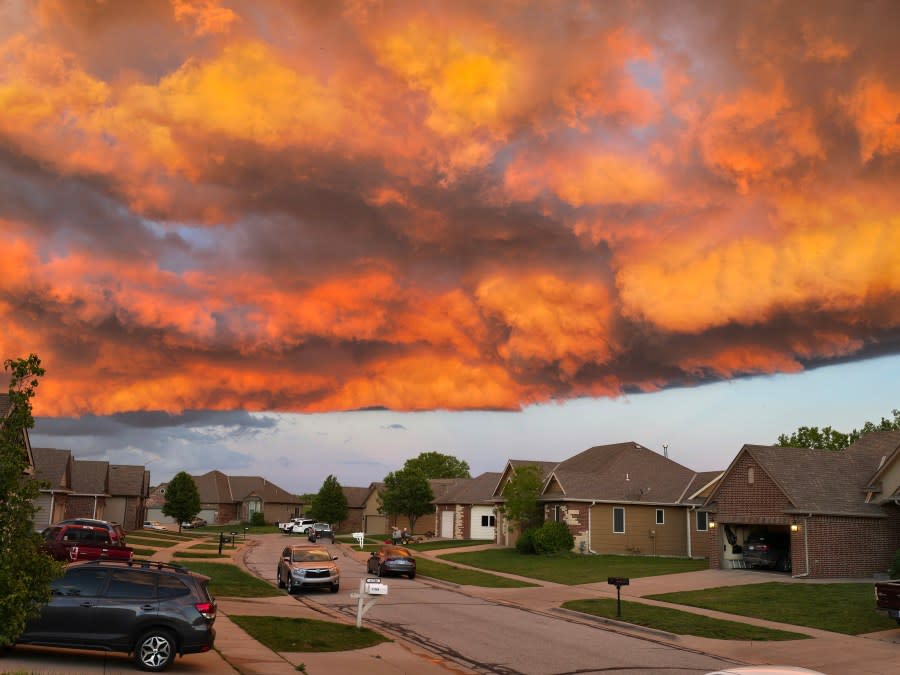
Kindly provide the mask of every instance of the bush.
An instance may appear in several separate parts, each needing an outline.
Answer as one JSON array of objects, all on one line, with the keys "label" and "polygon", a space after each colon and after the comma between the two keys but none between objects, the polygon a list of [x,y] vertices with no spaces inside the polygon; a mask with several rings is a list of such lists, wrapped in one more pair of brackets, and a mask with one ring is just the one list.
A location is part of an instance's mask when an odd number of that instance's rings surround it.
[{"label": "bush", "polygon": [[548,554],[569,551],[574,547],[574,538],[565,523],[552,521],[548,521],[535,531],[533,538],[533,546],[537,554]]},{"label": "bush", "polygon": [[535,554],[536,550],[534,540],[539,528],[530,528],[523,531],[518,538],[515,545],[517,550],[520,554]]},{"label": "bush", "polygon": [[267,523],[265,523],[264,513],[256,511],[252,514],[250,522],[251,526],[263,526]]},{"label": "bush", "polygon": [[900,579],[900,548],[895,553],[892,565],[888,572],[891,579]]}]

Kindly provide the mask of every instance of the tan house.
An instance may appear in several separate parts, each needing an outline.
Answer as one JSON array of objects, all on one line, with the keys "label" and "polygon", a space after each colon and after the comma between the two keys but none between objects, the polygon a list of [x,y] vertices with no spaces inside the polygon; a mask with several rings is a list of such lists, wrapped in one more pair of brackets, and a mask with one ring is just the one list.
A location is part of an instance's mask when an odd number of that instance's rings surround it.
[{"label": "tan house", "polygon": [[69,450],[49,448],[32,448],[35,465],[34,478],[45,483],[35,503],[38,509],[34,517],[34,528],[39,531],[65,518],[68,497],[72,491],[72,456]]},{"label": "tan house", "polygon": [[818,578],[867,577],[887,570],[894,554],[900,547],[900,431],[869,432],[843,452],[816,449],[750,445],[743,446],[707,499],[704,508],[708,513],[710,527],[707,536],[710,565],[714,568],[741,567],[744,543],[751,533],[774,533],[790,542],[782,570],[789,567],[793,576]]},{"label": "tan house", "polygon": [[[386,485],[382,482],[371,483],[362,511],[363,525],[362,531],[376,536],[389,534],[394,526],[400,529],[409,528],[409,519],[405,516],[384,514],[381,508],[381,500],[380,495]],[[438,533],[437,512],[423,515],[417,519],[414,531],[409,531],[412,534]],[[435,498],[441,497],[460,482],[468,479],[429,479],[428,483]]]},{"label": "tan house", "polygon": [[433,502],[436,508],[437,536],[450,539],[496,540],[496,527],[497,509],[492,495],[502,474],[495,472],[486,472],[474,478],[460,480],[441,497],[437,497]]},{"label": "tan house", "polygon": [[110,495],[106,501],[105,512],[105,519],[114,522],[120,523],[128,531],[142,528],[145,517],[146,502],[149,494],[150,473],[143,466],[110,464],[109,469],[108,487]]},{"label": "tan house", "polygon": [[364,531],[364,526],[367,502],[372,490],[372,484],[368,487],[364,487],[342,486],[342,492],[347,500],[348,510],[348,517],[341,523],[337,524],[333,524],[339,532],[346,533]]}]

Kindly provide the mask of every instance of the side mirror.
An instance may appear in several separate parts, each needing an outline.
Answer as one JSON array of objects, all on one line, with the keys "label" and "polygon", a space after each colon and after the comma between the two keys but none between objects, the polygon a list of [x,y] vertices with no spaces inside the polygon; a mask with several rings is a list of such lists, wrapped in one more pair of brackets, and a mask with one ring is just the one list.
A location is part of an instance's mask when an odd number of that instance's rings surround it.
[{"label": "side mirror", "polygon": [[330,558],[334,561],[338,560],[338,556],[336,555],[334,555]]},{"label": "side mirror", "polygon": [[283,559],[285,562],[289,562],[291,561],[291,557],[289,556],[284,556]]}]

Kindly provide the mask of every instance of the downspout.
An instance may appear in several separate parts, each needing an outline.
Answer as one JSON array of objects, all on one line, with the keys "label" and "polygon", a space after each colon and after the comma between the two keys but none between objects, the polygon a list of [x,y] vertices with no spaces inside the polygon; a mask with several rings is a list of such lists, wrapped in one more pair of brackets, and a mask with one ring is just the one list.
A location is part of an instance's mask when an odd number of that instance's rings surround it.
[{"label": "downspout", "polygon": [[808,525],[810,514],[809,514],[803,518],[804,546],[805,572],[797,575],[792,575],[792,578],[804,578],[809,576],[810,572],[809,561],[808,538]]},{"label": "downspout", "polygon": [[51,491],[51,497],[49,513],[48,521],[48,525],[53,525],[54,523],[55,494],[55,493]]},{"label": "downspout", "polygon": [[97,506],[98,498],[95,494],[92,512],[92,518],[96,518],[97,514]]},{"label": "downspout", "polygon": [[592,534],[592,514],[593,506],[597,503],[595,499],[591,503],[589,507],[588,535],[588,552],[592,554],[598,554],[592,548],[591,544]]},{"label": "downspout", "polygon": [[696,505],[691,505],[686,512],[686,524],[687,546],[687,556],[690,560],[692,557],[691,525],[691,515],[694,511],[696,509]]}]

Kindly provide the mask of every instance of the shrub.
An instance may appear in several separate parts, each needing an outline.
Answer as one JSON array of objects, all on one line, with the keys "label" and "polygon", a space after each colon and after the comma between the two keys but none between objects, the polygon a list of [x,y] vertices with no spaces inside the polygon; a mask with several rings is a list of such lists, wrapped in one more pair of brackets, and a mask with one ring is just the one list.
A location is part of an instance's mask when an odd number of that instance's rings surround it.
[{"label": "shrub", "polygon": [[256,511],[251,516],[250,524],[253,526],[263,526],[267,523],[265,523],[264,513]]},{"label": "shrub", "polygon": [[534,540],[539,528],[530,528],[523,531],[518,538],[515,545],[517,550],[520,554],[536,554],[536,549]]},{"label": "shrub", "polygon": [[892,565],[888,572],[891,579],[900,579],[900,548],[895,553]]},{"label": "shrub", "polygon": [[533,545],[536,553],[541,554],[548,554],[569,551],[574,547],[574,538],[565,523],[553,521],[548,521],[535,531],[533,539]]}]

